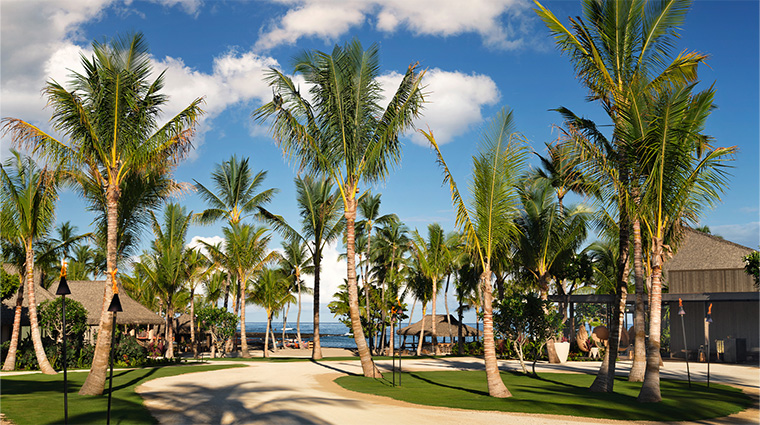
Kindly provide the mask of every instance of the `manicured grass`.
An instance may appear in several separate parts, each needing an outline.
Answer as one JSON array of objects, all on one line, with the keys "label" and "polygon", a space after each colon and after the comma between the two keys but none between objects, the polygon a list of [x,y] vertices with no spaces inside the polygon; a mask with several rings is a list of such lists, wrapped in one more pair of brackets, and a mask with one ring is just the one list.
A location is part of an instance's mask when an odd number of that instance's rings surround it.
[{"label": "manicured grass", "polygon": [[638,403],[636,400],[641,384],[621,379],[616,380],[614,394],[588,392],[588,388],[594,380],[594,375],[567,373],[542,373],[538,379],[518,373],[502,372],[502,379],[514,397],[503,399],[488,397],[485,371],[444,371],[440,372],[414,372],[401,374],[401,386],[393,387],[390,380],[393,375],[386,373],[384,379],[370,379],[359,376],[340,377],[336,381],[340,386],[353,391],[378,395],[417,404],[465,409],[564,415],[606,419],[668,421],[694,420],[726,416],[744,410],[752,405],[752,400],[738,389],[712,383],[709,389],[702,383],[692,383],[691,390],[686,381],[661,381],[661,392],[664,400],[659,403]]},{"label": "manicured grass", "polygon": [[[307,362],[313,361],[308,357],[274,357],[264,358],[260,356],[249,358],[231,357],[208,359],[203,359],[206,361],[216,362],[218,361],[223,362],[227,361],[242,362]],[[359,356],[339,356],[335,357],[325,357],[319,360],[320,362],[327,361],[350,361],[359,360]],[[403,357],[403,361],[421,359],[444,358],[448,356],[413,356],[407,357]],[[373,356],[372,359],[376,361],[379,360],[393,360],[393,357],[387,356]]]},{"label": "manicured grass", "polygon": [[[56,375],[33,374],[9,376],[1,376],[2,394],[0,398],[3,413],[11,420],[19,425],[63,424],[64,420],[63,391],[63,373]],[[138,385],[153,379],[189,373],[240,367],[240,365],[224,365],[219,364],[196,366],[170,366],[114,371],[111,424],[152,424],[157,422],[143,405],[143,400],[134,390]],[[68,396],[69,424],[106,424],[108,380],[106,382],[106,390],[102,396],[81,396],[77,394],[87,375],[86,371],[68,373]]]}]

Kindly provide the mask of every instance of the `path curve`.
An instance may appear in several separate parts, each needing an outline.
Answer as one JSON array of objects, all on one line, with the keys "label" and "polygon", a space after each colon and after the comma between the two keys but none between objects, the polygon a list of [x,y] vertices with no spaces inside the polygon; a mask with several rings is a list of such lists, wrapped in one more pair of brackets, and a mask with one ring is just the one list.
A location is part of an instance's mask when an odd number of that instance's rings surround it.
[{"label": "path curve", "polygon": [[[562,416],[463,410],[415,405],[383,397],[357,393],[346,390],[333,382],[336,377],[351,373],[362,373],[359,360],[347,361],[268,363],[244,363],[247,367],[195,373],[156,379],[139,386],[136,390],[144,399],[146,406],[161,424],[357,424],[389,424],[393,425],[499,423],[517,423],[521,425],[547,425],[599,423],[636,425],[654,423],[643,422],[600,420]],[[739,386],[756,397],[760,376],[757,367],[713,365],[713,381]],[[404,370],[466,370],[483,368],[482,360],[468,358],[451,359],[410,360],[404,362]],[[760,423],[757,402],[754,407],[731,417],[698,422],[702,424],[727,424]],[[599,366],[599,362],[582,362],[563,365],[542,365],[540,371],[595,371]],[[679,366],[667,364],[662,376],[679,376]],[[519,366],[513,362],[502,362],[502,369],[516,370]],[[379,361],[378,367],[389,370],[390,362]],[[627,371],[628,366],[622,365],[621,372]],[[697,373],[692,365],[693,377]]]}]

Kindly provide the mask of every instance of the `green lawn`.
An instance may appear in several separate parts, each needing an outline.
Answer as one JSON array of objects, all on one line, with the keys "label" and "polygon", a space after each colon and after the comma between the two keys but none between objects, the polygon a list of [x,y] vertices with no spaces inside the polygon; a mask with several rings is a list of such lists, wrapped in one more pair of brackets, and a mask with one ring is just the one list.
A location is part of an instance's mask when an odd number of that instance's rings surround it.
[{"label": "green lawn", "polygon": [[[2,412],[11,420],[20,425],[62,424],[64,420],[63,403],[63,373],[56,375],[33,374],[10,376],[0,376],[2,391],[0,398]],[[195,372],[233,368],[242,366],[217,364],[197,366],[169,366],[129,370],[114,370],[111,424],[149,424],[157,422],[143,405],[143,400],[134,390],[138,385],[153,379]],[[108,381],[106,381],[106,391],[103,396],[81,396],[77,394],[87,375],[85,372],[68,373],[68,390],[69,424],[102,424],[106,423]]]},{"label": "green lawn", "polygon": [[676,421],[693,420],[725,416],[746,409],[752,405],[752,400],[738,389],[713,383],[709,389],[702,383],[692,383],[691,390],[685,381],[661,381],[663,402],[643,404],[636,401],[641,384],[628,382],[623,379],[616,380],[614,394],[590,393],[587,388],[593,383],[594,375],[563,373],[542,373],[538,379],[515,373],[502,372],[502,379],[514,397],[503,399],[488,397],[485,371],[446,371],[441,372],[414,372],[401,374],[401,386],[393,387],[390,380],[393,376],[388,372],[382,380],[369,379],[359,376],[348,376],[339,378],[335,381],[344,388],[354,391],[382,396],[417,404],[465,409],[550,414],[626,420]]}]

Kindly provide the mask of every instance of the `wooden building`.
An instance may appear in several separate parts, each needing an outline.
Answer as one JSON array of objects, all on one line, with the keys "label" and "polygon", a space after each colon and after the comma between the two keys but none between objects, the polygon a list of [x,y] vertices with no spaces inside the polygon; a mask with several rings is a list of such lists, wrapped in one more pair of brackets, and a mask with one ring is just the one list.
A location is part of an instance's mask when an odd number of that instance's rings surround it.
[{"label": "wooden building", "polygon": [[[708,340],[711,358],[729,361],[757,360],[760,347],[760,297],[752,277],[745,273],[743,258],[753,249],[701,232],[687,228],[677,253],[664,265],[664,275],[669,294],[666,301],[669,306],[671,331],[670,355],[684,358],[684,326],[686,339],[686,347],[691,357],[697,358],[701,349],[706,353]],[[705,320],[710,304],[712,304],[711,321],[708,338],[706,334]],[[678,298],[683,299],[684,325],[678,315],[679,311]]]}]

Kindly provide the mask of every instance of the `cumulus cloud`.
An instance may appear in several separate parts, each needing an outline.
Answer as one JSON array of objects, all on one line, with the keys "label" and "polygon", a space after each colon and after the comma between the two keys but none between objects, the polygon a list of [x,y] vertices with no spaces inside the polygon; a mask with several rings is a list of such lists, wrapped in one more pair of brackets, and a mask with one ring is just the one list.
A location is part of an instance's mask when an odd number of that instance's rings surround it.
[{"label": "cumulus cloud", "polygon": [[[426,131],[432,130],[439,145],[447,143],[457,136],[463,134],[474,125],[483,121],[482,111],[483,107],[496,104],[500,97],[500,93],[494,81],[486,75],[446,71],[436,68],[427,71],[423,79],[426,94],[426,102],[422,117],[415,122],[416,126]],[[393,90],[397,88],[403,76],[394,72],[378,77],[384,92],[384,96],[387,102],[393,94]],[[427,147],[427,140],[420,133],[414,133],[409,136],[413,142]]]},{"label": "cumulus cloud", "polygon": [[206,247],[202,242],[212,245],[216,245],[224,242],[224,238],[220,236],[216,235],[217,236],[208,237],[196,236],[192,237],[190,242],[186,246],[187,248],[196,249],[200,251],[204,255],[208,256],[208,251]]},{"label": "cumulus cloud", "polygon": [[417,35],[449,36],[470,33],[479,34],[486,45],[507,49],[517,48],[525,44],[524,38],[528,35],[533,17],[526,12],[530,7],[526,0],[473,0],[465,2],[458,0],[371,0],[363,1],[313,0],[291,0],[278,2],[286,4],[288,8],[284,15],[264,28],[255,47],[259,49],[267,49],[284,44],[294,44],[302,37],[313,37],[333,41],[354,27],[358,27],[369,21],[378,31],[392,33],[402,30],[407,30]]},{"label": "cumulus cloud", "polygon": [[712,234],[720,236],[727,240],[755,249],[757,249],[760,244],[760,222],[755,221],[741,224],[736,224],[709,226]]}]

